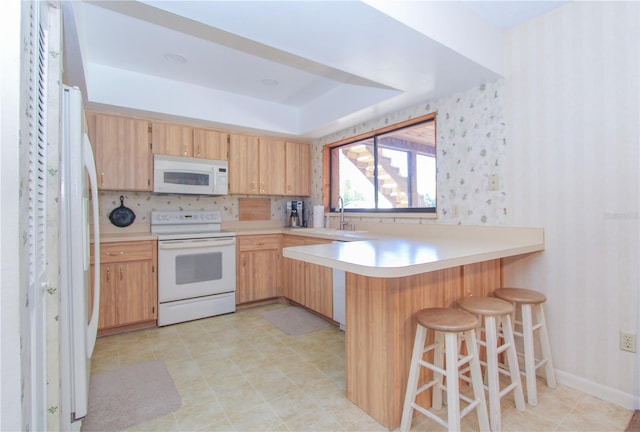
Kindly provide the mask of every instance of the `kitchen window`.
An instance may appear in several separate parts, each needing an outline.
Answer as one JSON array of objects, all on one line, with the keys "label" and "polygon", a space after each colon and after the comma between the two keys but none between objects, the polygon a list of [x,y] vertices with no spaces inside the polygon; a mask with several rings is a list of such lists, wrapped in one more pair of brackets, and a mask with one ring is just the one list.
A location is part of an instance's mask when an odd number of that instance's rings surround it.
[{"label": "kitchen window", "polygon": [[345,212],[436,213],[436,150],[435,113],[342,141],[328,145],[329,159],[329,174],[324,178],[329,178],[330,201],[329,206],[333,212],[337,209],[338,196],[343,198]]}]

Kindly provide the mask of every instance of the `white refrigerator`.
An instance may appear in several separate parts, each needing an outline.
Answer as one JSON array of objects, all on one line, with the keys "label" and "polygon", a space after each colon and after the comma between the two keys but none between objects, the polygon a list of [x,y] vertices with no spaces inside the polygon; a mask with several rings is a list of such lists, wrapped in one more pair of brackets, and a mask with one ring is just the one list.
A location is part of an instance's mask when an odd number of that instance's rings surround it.
[{"label": "white refrigerator", "polygon": [[[100,292],[99,220],[96,167],[87,131],[81,91],[74,87],[63,86],[61,98],[60,151],[60,268],[60,303],[59,316],[61,397],[60,402],[61,430],[80,430],[82,420],[87,414],[89,390],[90,360],[96,342]],[[93,222],[94,274],[93,285],[90,280],[90,222]]]}]

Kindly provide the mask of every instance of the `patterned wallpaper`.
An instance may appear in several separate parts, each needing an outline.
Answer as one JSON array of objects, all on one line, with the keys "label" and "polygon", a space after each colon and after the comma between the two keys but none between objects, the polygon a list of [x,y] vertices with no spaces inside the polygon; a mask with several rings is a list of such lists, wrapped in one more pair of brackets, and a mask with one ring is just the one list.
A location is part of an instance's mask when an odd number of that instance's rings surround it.
[{"label": "patterned wallpaper", "polygon": [[49,3],[48,21],[49,25],[48,92],[48,105],[47,142],[48,146],[47,169],[48,176],[47,197],[48,204],[47,215],[47,276],[50,283],[46,294],[47,308],[46,328],[47,347],[47,425],[49,430],[58,430],[62,420],[60,410],[60,387],[59,354],[60,354],[58,317],[60,300],[59,281],[61,259],[59,255],[59,230],[60,226],[59,215],[60,187],[59,164],[60,145],[59,139],[61,80],[62,73],[61,38],[61,11],[58,3]]},{"label": "patterned wallpaper", "polygon": [[[378,217],[381,222],[465,224],[474,225],[503,225],[506,214],[506,195],[500,186],[500,180],[503,176],[502,162],[506,152],[505,124],[503,114],[503,98],[504,80],[498,80],[432,103],[426,103],[382,117],[318,139],[312,144],[312,196],[302,198],[308,206],[305,213],[307,217],[312,206],[322,204],[322,145],[436,111],[437,115],[437,159],[438,218],[402,217]],[[218,197],[177,195],[161,195],[145,192],[124,192],[125,205],[133,210],[136,215],[136,223],[149,223],[151,210],[222,210],[223,221],[238,221],[238,196],[222,196]],[[102,224],[109,224],[108,214],[119,205],[120,192],[101,192],[100,198]],[[271,220],[286,220],[286,202],[295,197],[271,197]],[[490,175],[497,175],[499,187],[496,191],[488,191],[488,179]],[[350,220],[354,222],[363,218],[351,216]]]},{"label": "patterned wallpaper", "polygon": [[[507,146],[503,108],[504,79],[500,79],[431,103],[426,103],[360,124],[316,140],[312,149],[312,202],[322,203],[322,146],[334,142],[430,113],[437,112],[436,126],[437,132],[437,192],[438,196],[437,211],[438,218],[404,218],[382,217],[378,219],[383,222],[416,223],[436,223],[482,225],[503,225],[507,213],[506,196],[499,182],[503,175],[503,163]],[[488,179],[492,174],[498,177],[498,190],[488,191]],[[352,217],[352,222],[364,218]]]}]

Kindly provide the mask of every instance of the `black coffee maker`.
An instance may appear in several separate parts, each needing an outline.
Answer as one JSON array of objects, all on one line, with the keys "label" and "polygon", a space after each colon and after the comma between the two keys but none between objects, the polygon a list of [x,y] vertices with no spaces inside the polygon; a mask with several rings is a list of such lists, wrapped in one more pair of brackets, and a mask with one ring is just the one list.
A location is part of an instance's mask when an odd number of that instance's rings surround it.
[{"label": "black coffee maker", "polygon": [[287,203],[287,209],[289,212],[289,227],[293,228],[303,227],[303,201],[292,201]]}]

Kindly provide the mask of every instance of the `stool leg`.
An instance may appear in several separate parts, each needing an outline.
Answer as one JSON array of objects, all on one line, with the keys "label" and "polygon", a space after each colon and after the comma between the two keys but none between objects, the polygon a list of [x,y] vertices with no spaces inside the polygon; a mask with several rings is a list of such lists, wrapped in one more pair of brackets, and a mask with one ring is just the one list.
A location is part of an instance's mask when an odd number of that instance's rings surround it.
[{"label": "stool leg", "polygon": [[519,369],[512,324],[510,315],[509,314],[502,317],[501,321],[502,325],[502,331],[506,342],[509,346],[506,353],[509,366],[509,371],[511,379],[511,382],[516,384],[515,388],[513,389],[516,408],[521,411],[525,411],[525,405]]},{"label": "stool leg", "polygon": [[475,399],[479,400],[479,404],[476,408],[478,419],[478,425],[481,431],[486,431],[490,429],[489,420],[487,412],[487,408],[479,360],[479,355],[475,331],[474,329],[469,331],[465,332],[465,339],[468,353],[472,356],[470,363],[470,372]]},{"label": "stool leg", "polygon": [[533,406],[537,405],[536,379],[535,358],[533,335],[532,314],[531,305],[529,304],[524,304],[521,306],[522,314],[522,327],[524,351],[525,374],[527,387],[527,393],[528,403]]},{"label": "stool leg", "polygon": [[542,302],[536,308],[537,321],[541,326],[539,330],[540,343],[543,359],[546,360],[545,367],[545,373],[548,387],[552,388],[556,388],[556,384],[555,373],[553,365],[550,346],[547,329],[544,311]]},{"label": "stool leg", "polygon": [[413,415],[413,409],[412,404],[415,402],[416,394],[420,372],[420,364],[418,363],[422,358],[424,351],[424,346],[426,338],[427,329],[419,325],[417,327],[410,367],[405,397],[400,430],[403,432],[408,432],[411,426]]},{"label": "stool leg", "polygon": [[498,363],[497,342],[497,336],[496,319],[492,316],[485,316],[486,359],[488,375],[489,412],[491,431],[496,432],[501,431],[501,417],[500,394]]},{"label": "stool leg", "polygon": [[458,333],[445,333],[446,367],[447,402],[448,418],[448,431],[460,431],[460,409],[458,373]]},{"label": "stool leg", "polygon": [[[436,380],[436,384],[432,388],[432,407],[438,410],[442,408],[442,390],[444,383],[443,383],[445,376],[435,371],[433,371],[434,376],[434,380]],[[445,345],[444,334],[441,332],[435,332],[435,343],[437,344],[434,350],[434,365],[440,369],[444,369],[444,343]]]}]

